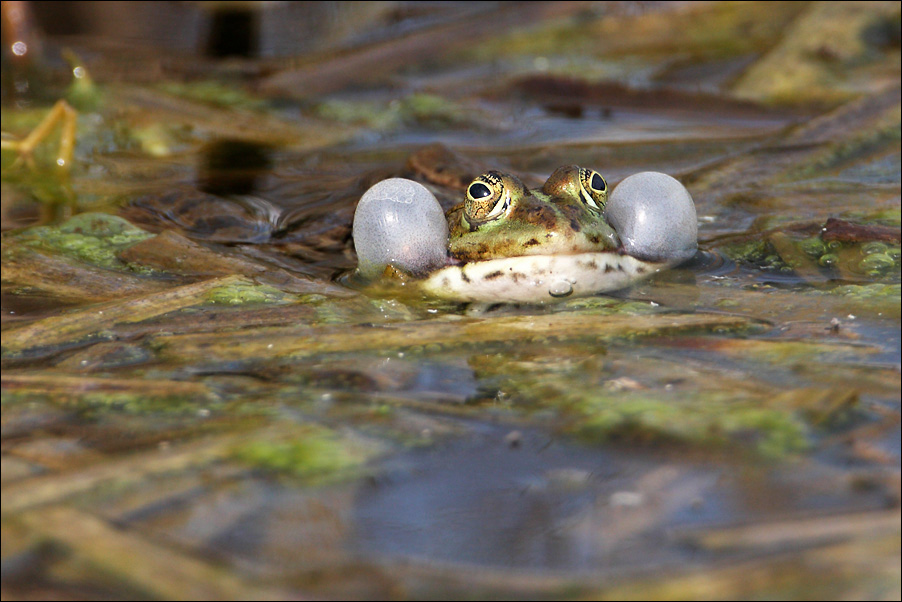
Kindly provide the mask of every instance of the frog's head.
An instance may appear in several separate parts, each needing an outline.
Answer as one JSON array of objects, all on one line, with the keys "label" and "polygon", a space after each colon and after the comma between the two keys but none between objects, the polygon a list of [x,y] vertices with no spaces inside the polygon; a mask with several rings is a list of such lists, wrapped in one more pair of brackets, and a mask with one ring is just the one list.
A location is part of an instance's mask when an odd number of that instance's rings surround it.
[{"label": "frog's head", "polygon": [[363,196],[355,214],[353,234],[359,261],[358,273],[373,280],[388,266],[417,278],[423,291],[434,296],[465,301],[502,301],[543,303],[571,295],[586,295],[622,288],[661,269],[678,264],[695,255],[697,232],[695,207],[687,190],[676,180],[662,173],[644,172],[624,179],[608,198],[606,181],[596,171],[569,165],[556,170],[540,189],[530,191],[517,177],[491,170],[471,181],[464,201],[443,215],[436,199],[426,188],[415,182],[395,178],[378,183]]},{"label": "frog's head", "polygon": [[480,175],[467,188],[465,201],[451,210],[448,215],[450,234],[449,253],[455,260],[466,262],[531,255],[566,255],[617,249],[619,245],[617,235],[602,217],[608,189],[603,177],[597,171],[566,165],[555,171],[540,190],[531,191],[515,176],[493,171]]}]

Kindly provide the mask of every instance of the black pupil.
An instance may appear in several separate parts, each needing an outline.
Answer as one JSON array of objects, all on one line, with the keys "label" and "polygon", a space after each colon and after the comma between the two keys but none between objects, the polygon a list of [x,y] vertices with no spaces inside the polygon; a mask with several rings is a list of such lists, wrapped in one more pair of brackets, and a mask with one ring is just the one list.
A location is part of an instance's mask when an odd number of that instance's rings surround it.
[{"label": "black pupil", "polygon": [[487,197],[491,195],[491,191],[487,185],[480,183],[475,183],[470,186],[469,191],[470,196],[475,199],[483,198]]},{"label": "black pupil", "polygon": [[600,191],[605,191],[606,185],[604,180],[597,172],[592,176],[590,184],[593,189]]}]

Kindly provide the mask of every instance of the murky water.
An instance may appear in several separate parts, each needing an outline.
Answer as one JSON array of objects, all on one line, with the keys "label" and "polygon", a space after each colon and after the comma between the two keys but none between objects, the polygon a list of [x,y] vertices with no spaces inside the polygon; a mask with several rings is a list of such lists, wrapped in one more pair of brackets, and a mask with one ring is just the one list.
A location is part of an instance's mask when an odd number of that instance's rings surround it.
[{"label": "murky water", "polygon": [[[300,595],[352,597],[896,597],[900,589],[900,104],[898,3],[876,3],[864,11],[845,4],[459,4],[373,3],[365,9],[339,3],[335,7],[266,6],[260,14],[219,16],[172,6],[181,26],[124,47],[111,27],[53,33],[94,33],[80,38],[41,37],[43,54],[28,63],[4,54],[3,134],[21,140],[63,95],[80,111],[69,174],[55,168],[58,133],[36,147],[33,164],[3,150],[3,597],[295,598]],[[547,306],[465,305],[345,285],[356,262],[350,237],[354,208],[363,191],[384,177],[409,177],[428,185],[446,209],[460,201],[466,183],[487,168],[506,169],[539,186],[557,166],[574,163],[599,169],[611,185],[644,169],[670,173],[687,185],[698,207],[700,252],[693,261],[621,292]],[[264,40],[227,48],[214,42],[218,27],[256,24]],[[94,81],[72,80],[60,57],[64,44]],[[283,25],[300,14],[316,26],[293,42]],[[203,56],[203,49],[252,55],[227,59]],[[194,22],[208,23],[211,39],[203,39]]]}]

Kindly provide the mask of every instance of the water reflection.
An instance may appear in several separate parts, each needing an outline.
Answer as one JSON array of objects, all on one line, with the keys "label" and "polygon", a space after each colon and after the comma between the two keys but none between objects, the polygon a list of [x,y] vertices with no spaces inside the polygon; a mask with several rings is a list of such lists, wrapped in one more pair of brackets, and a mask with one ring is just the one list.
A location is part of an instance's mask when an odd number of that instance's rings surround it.
[{"label": "water reflection", "polygon": [[437,560],[514,567],[585,569],[629,563],[632,548],[661,559],[679,557],[679,549],[666,550],[650,543],[650,529],[668,521],[672,512],[710,519],[718,515],[714,507],[693,507],[693,500],[716,481],[716,472],[698,473],[681,470],[681,485],[675,488],[669,478],[653,486],[669,488],[666,502],[656,498],[663,492],[651,490],[648,470],[654,471],[653,463],[564,443],[534,432],[517,433],[515,438],[496,430],[475,441],[461,442],[409,455],[396,470],[359,491],[355,507],[355,545],[368,554],[427,558]]},{"label": "water reflection", "polygon": [[272,171],[273,165],[271,150],[268,146],[248,141],[223,139],[215,141],[205,146],[201,153],[197,176],[198,187],[205,192],[218,195],[241,195],[252,194],[259,189],[262,179]]},{"label": "water reflection", "polygon": [[260,26],[260,10],[247,3],[232,5],[225,5],[213,13],[210,19],[210,26],[206,46],[206,52],[208,56],[220,58],[233,56],[242,57],[251,57],[257,55],[259,48]]}]

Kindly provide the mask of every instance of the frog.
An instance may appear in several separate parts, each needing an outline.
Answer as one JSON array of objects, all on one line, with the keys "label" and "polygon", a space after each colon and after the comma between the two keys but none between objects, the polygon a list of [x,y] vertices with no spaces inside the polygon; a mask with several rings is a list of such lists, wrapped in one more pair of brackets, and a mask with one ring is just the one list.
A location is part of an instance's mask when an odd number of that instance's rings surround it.
[{"label": "frog", "polygon": [[485,171],[466,187],[464,199],[444,213],[432,193],[419,183],[397,177],[377,184],[363,196],[354,215],[353,236],[358,258],[358,274],[368,280],[391,277],[413,285],[428,296],[466,302],[552,303],[572,296],[585,296],[620,289],[689,258],[697,249],[695,207],[688,192],[675,178],[656,172],[637,173],[620,183],[608,201],[608,183],[598,170],[567,164],[555,170],[540,188],[530,190],[516,175],[494,170]]},{"label": "frog", "polygon": [[529,190],[517,176],[493,170],[479,176],[467,187],[465,200],[454,207],[446,215],[450,230],[449,253],[453,259],[466,263],[516,256],[539,255],[561,255],[616,249],[620,244],[617,235],[604,219],[602,213],[607,198],[607,184],[602,175],[593,170],[571,165],[558,168],[547,180],[541,189]]}]

